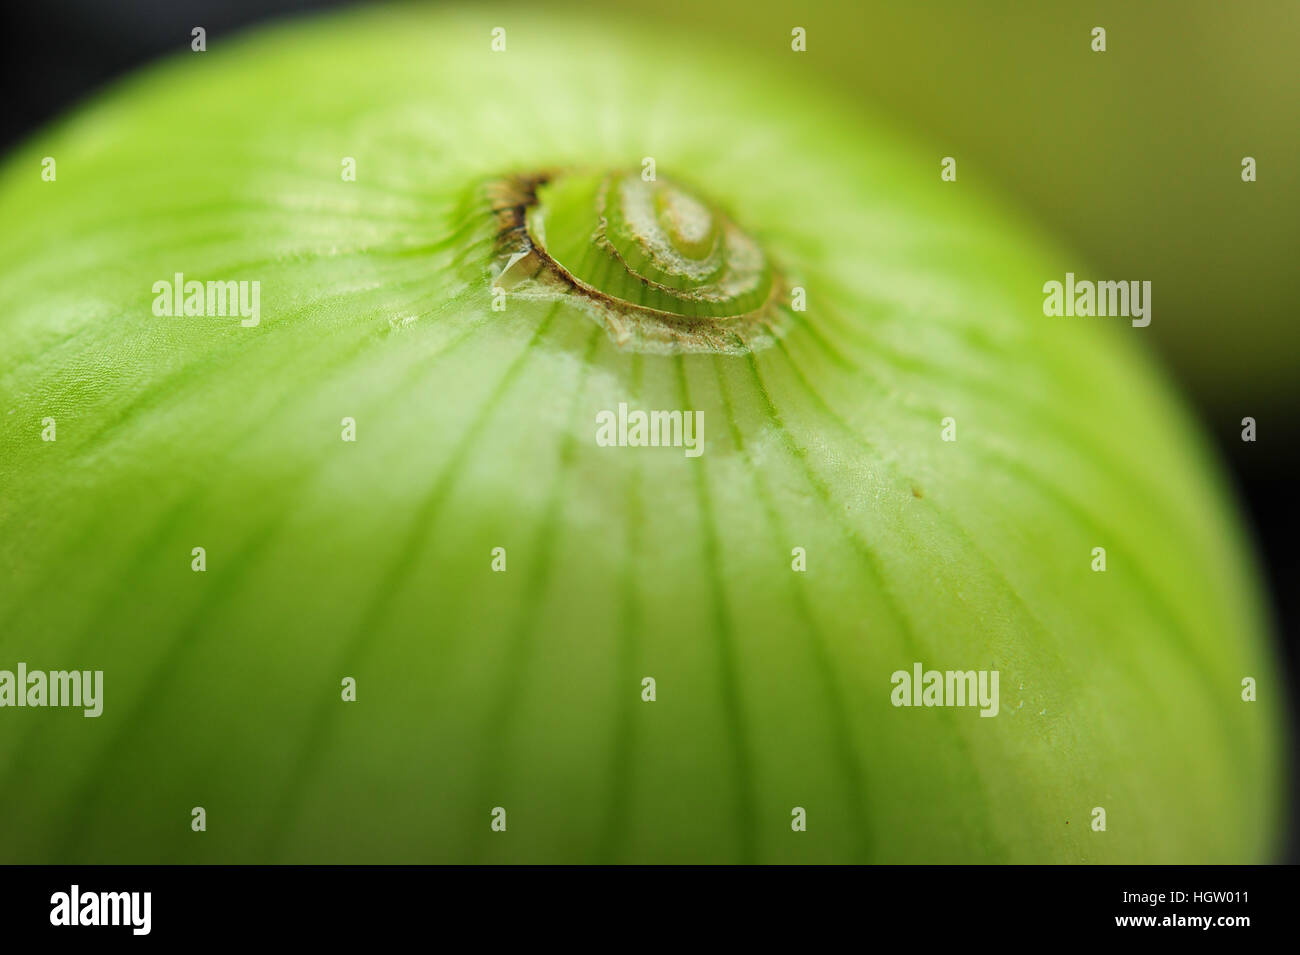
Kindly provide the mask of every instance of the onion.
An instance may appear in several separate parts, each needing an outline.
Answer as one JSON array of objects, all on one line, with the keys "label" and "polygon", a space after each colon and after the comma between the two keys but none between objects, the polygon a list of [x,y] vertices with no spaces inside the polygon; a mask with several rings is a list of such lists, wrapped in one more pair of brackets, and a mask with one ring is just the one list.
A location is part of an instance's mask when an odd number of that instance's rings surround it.
[{"label": "onion", "polygon": [[[102,716],[0,708],[0,842],[6,862],[577,861],[1223,862],[1267,859],[1279,818],[1279,698],[1254,571],[1219,476],[1182,407],[1137,350],[1127,323],[1044,317],[1040,302],[1052,246],[825,89],[681,38],[516,11],[500,23],[465,13],[376,10],[293,24],[172,60],[129,80],[16,151],[0,172],[0,330],[3,334],[0,666],[104,671]],[[998,672],[999,708],[894,705],[895,673]],[[155,314],[155,283],[260,283],[260,314]],[[1243,679],[1259,680],[1259,700],[1242,701]],[[494,53],[491,29],[504,24],[510,42]],[[43,157],[57,159],[57,180],[40,179]]]}]

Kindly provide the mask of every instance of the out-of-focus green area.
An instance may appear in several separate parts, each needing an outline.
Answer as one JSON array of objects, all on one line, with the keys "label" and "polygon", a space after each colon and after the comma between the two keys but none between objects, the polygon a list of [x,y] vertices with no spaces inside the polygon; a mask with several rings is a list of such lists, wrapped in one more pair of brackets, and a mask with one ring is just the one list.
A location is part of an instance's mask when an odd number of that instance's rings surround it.
[{"label": "out-of-focus green area", "polygon": [[[1079,256],[1060,263],[1083,277],[1152,280],[1153,322],[1136,338],[1162,353],[1176,375],[1211,413],[1258,415],[1295,404],[1299,396],[1296,314],[1300,277],[1300,4],[1294,0],[1230,3],[1214,0],[1104,0],[1100,2],[811,0],[795,4],[766,0],[659,0],[652,7],[630,0],[612,0],[620,15],[678,22],[686,34],[729,37],[760,59],[803,57],[799,62],[934,150],[936,183],[943,155],[958,159],[958,185],[990,183]],[[1091,30],[1099,25],[1107,30],[1107,52],[1091,51]],[[793,26],[807,29],[807,53],[790,51]],[[1241,181],[1244,156],[1258,160],[1257,182]]]}]

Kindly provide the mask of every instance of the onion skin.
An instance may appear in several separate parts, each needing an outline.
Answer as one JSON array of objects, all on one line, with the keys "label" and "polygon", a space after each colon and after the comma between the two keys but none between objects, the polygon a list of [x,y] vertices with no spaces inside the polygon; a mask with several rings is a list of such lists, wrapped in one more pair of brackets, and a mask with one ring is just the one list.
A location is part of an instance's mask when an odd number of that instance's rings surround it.
[{"label": "onion skin", "polygon": [[[847,104],[791,75],[746,70],[743,55],[535,14],[365,11],[274,29],[145,71],[20,148],[0,171],[0,487],[0,666],[104,668],[106,709],[97,721],[54,710],[0,710],[0,862],[851,861],[856,862],[1251,862],[1268,860],[1279,830],[1282,745],[1279,681],[1251,560],[1217,472],[1183,410],[1119,324],[1042,316],[1047,242],[966,187],[944,189],[931,158],[894,142]],[[644,155],[682,176],[743,225],[809,300],[763,347],[650,353],[616,340],[574,299],[508,294],[505,311],[492,311],[493,216],[474,199],[494,176],[546,168],[633,169]],[[938,669],[998,669],[1002,713],[891,707],[890,674],[917,661]],[[262,322],[153,316],[150,285],[179,271],[198,279],[260,280]],[[619,405],[704,412],[706,452],[596,446],[594,416]],[[508,53],[490,53],[490,28],[508,27]],[[189,831],[190,807],[207,808],[208,832]],[[44,155],[58,158],[57,182],[39,181]],[[357,158],[357,182],[340,181],[340,158]],[[1259,702],[1241,702],[1242,678],[1259,681]],[[358,702],[339,701],[343,677],[357,679]],[[808,809],[808,832],[790,831],[794,806]],[[791,571],[792,547],[807,548],[808,572]],[[206,547],[207,572],[190,571],[192,547]],[[1090,831],[1092,807],[1106,808],[1108,831]],[[505,834],[488,827],[495,806],[510,814]],[[356,419],[357,442],[340,441],[341,418]],[[1095,546],[1107,548],[1107,572],[1089,570]],[[40,441],[45,416],[58,420],[58,441]],[[939,440],[946,416],[958,421],[958,441]],[[490,569],[495,546],[508,550],[507,572]],[[640,700],[645,676],[657,680],[657,701]]]}]

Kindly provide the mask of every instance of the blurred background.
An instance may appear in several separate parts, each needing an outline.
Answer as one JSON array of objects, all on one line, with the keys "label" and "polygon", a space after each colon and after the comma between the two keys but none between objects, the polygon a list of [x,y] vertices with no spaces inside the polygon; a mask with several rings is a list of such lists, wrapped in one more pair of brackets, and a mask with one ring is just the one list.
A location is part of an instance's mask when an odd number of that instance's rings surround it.
[{"label": "blurred background", "polygon": [[[792,27],[807,29],[805,68],[935,154],[958,158],[959,180],[998,193],[1027,219],[1077,252],[1089,277],[1137,278],[1153,282],[1153,321],[1134,341],[1152,353],[1190,401],[1228,472],[1240,507],[1250,522],[1273,601],[1293,700],[1300,682],[1300,611],[1295,480],[1300,432],[1300,336],[1296,323],[1300,286],[1300,3],[1295,0],[1169,0],[1033,3],[1016,0],[802,0],[798,4],[759,0],[608,0],[600,6],[554,0],[597,16],[654,17],[688,32],[727,37],[758,60],[788,55]],[[0,7],[0,71],[6,96],[0,127],[2,152],[113,79],[152,59],[189,50],[191,28],[203,26],[210,46],[256,22],[345,4],[350,0],[47,0]],[[1293,823],[1285,858],[1300,861],[1300,825]],[[1242,417],[1257,420],[1257,442],[1241,441]],[[1090,50],[1091,30],[1107,29],[1106,53]],[[1242,158],[1257,162],[1257,182],[1242,182]]]}]

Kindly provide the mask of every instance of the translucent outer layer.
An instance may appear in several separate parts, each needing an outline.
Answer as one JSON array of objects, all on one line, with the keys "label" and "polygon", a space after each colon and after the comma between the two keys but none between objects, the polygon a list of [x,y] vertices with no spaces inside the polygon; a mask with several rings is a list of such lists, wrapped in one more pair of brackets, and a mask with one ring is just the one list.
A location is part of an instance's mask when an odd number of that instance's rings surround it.
[{"label": "translucent outer layer", "polygon": [[[940,182],[935,155],[902,150],[849,105],[787,73],[629,24],[603,29],[514,10],[466,15],[369,12],[283,28],[179,58],[124,85],[14,153],[0,175],[0,666],[104,668],[105,715],[0,709],[0,858],[4,861],[348,861],[505,860],[1250,861],[1270,855],[1279,804],[1279,687],[1247,558],[1213,470],[1168,389],[1140,359],[1129,326],[1042,316],[1049,248],[961,185]],[[492,221],[471,198],[503,170],[635,168],[648,155],[738,222],[808,297],[769,346],[748,354],[646,354],[618,346],[577,303],[510,292],[494,311]],[[919,662],[938,669],[998,669],[1002,711],[892,707],[890,674]],[[191,280],[261,281],[261,322],[154,316],[152,284],[180,272]],[[702,411],[704,453],[597,445],[596,416],[619,408]],[[191,807],[208,809],[208,833],[190,832]],[[57,157],[57,182],[40,181],[41,157]],[[491,28],[505,25],[508,52],[491,52]],[[508,832],[490,831],[492,807],[508,810]],[[1259,680],[1259,702],[1240,701],[1246,676]],[[339,700],[344,677],[357,679],[357,703]],[[1093,807],[1106,808],[1108,831],[1090,831]],[[794,806],[807,809],[807,832],[790,830]],[[1107,548],[1107,572],[1090,570],[1094,547]],[[193,547],[206,547],[206,572],[191,571]],[[342,418],[356,420],[357,441],[340,441]],[[57,419],[57,442],[40,440],[45,417]]]}]

